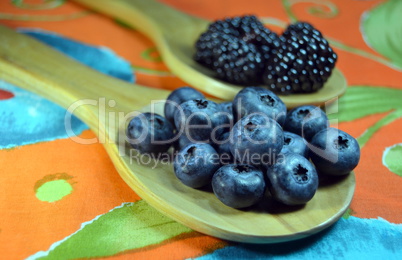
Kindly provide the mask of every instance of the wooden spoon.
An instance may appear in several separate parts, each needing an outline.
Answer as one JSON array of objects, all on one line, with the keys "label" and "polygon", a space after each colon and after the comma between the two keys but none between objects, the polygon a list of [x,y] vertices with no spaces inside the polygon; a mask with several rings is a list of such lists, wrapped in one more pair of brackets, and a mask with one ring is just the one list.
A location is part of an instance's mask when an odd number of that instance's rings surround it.
[{"label": "wooden spoon", "polygon": [[[191,16],[169,7],[154,0],[73,0],[88,6],[96,10],[121,20],[128,24],[133,26],[153,40],[161,53],[164,61],[173,73],[192,86],[219,98],[231,100],[237,92],[241,90],[241,86],[231,84],[221,81],[214,77],[214,73],[210,70],[202,66],[193,60],[195,50],[194,46],[197,39],[201,33],[205,31],[210,22],[194,16]],[[335,69],[330,78],[320,91],[310,94],[297,94],[284,96],[280,96],[288,108],[306,104],[312,104],[319,105],[340,96],[346,91],[347,85],[345,78],[339,70]]]},{"label": "wooden spoon", "polygon": [[[326,228],[338,220],[347,209],[352,199],[355,185],[355,178],[353,173],[328,183],[322,182],[314,198],[303,207],[287,207],[279,205],[269,200],[249,210],[236,210],[223,205],[211,192],[188,188],[175,178],[172,165],[163,161],[156,165],[145,165],[130,156],[133,151],[124,140],[127,120],[124,116],[134,111],[147,110],[152,101],[165,99],[170,92],[127,83],[97,72],[75,61],[31,38],[0,26],[0,78],[38,94],[66,108],[76,108],[73,112],[95,132],[107,151],[119,174],[132,189],[152,206],[173,219],[197,231],[227,240],[255,243],[271,243],[296,239],[308,236]],[[163,103],[155,110],[160,112]]]}]

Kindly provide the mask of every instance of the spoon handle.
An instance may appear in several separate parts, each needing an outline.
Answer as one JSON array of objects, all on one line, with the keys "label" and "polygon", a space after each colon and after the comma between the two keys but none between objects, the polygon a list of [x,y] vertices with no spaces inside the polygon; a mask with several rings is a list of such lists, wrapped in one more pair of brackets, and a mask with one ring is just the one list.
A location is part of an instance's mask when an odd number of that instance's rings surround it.
[{"label": "spoon handle", "polygon": [[184,26],[197,21],[201,19],[184,13],[159,2],[155,0],[106,0],[102,1],[96,0],[74,0],[74,1],[82,4],[102,13],[107,14],[113,17],[117,17],[126,23],[132,26],[156,42],[162,42],[165,35],[169,36],[171,33],[176,31],[178,26]]},{"label": "spoon handle", "polygon": [[[116,105],[112,107],[107,105],[106,110],[127,113],[141,108],[150,103],[151,100],[166,98],[169,92],[162,90],[148,88],[118,80],[98,72],[72,59],[28,36],[16,32],[0,25],[0,78],[8,82],[38,94],[66,108],[83,101],[88,104],[94,104],[101,99],[116,101]],[[98,105],[85,105],[74,110],[74,113],[93,128],[97,128],[97,122],[91,123],[99,117],[99,109]]]}]

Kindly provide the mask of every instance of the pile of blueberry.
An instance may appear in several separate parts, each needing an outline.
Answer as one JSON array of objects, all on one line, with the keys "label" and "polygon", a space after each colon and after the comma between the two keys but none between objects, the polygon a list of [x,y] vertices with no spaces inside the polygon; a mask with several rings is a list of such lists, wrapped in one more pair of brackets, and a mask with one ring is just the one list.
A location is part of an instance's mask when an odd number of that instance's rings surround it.
[{"label": "pile of blueberry", "polygon": [[357,166],[360,156],[360,149],[356,140],[347,133],[329,126],[327,115],[318,107],[310,105],[301,106],[288,111],[281,99],[271,91],[261,87],[248,87],[241,90],[232,101],[218,104],[205,98],[201,92],[189,87],[182,87],[172,92],[167,99],[164,109],[165,117],[154,113],[144,113],[132,119],[128,125],[127,134],[132,146],[142,153],[154,155],[167,152],[172,145],[174,149],[174,173],[183,184],[193,188],[199,188],[211,185],[214,193],[218,199],[226,205],[235,208],[243,208],[251,206],[267,196],[266,189],[274,199],[287,205],[301,205],[312,199],[319,185],[319,175],[346,175]]}]

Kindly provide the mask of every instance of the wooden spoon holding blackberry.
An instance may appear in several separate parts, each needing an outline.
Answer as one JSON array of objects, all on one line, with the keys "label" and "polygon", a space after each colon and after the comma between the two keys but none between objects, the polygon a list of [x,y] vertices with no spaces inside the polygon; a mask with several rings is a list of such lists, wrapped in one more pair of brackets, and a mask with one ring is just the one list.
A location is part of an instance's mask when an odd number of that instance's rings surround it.
[{"label": "wooden spoon holding blackberry", "polygon": [[246,85],[264,85],[277,93],[289,108],[306,104],[319,105],[342,95],[345,91],[347,86],[346,81],[341,72],[334,67],[337,58],[322,35],[310,25],[306,23],[301,23],[290,26],[280,37],[267,29],[253,16],[238,17],[230,20],[222,20],[210,25],[210,22],[178,11],[154,0],[110,0],[106,1],[90,0],[74,0],[96,10],[119,19],[131,25],[152,39],[157,46],[165,62],[171,71],[190,85],[212,95],[229,101]]}]

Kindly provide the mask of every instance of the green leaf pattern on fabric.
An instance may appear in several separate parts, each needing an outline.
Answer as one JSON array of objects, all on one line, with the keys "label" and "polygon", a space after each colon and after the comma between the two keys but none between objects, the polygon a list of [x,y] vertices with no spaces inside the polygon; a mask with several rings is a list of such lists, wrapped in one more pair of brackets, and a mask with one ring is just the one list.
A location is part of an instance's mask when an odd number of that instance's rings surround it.
[{"label": "green leaf pattern on fabric", "polygon": [[383,127],[402,117],[402,90],[384,87],[362,86],[352,86],[354,87],[349,87],[344,96],[339,99],[338,108],[338,113],[334,113],[329,115],[330,120],[336,119],[339,122],[351,121],[371,115],[379,113],[390,112],[383,118],[366,130],[357,140],[362,148],[376,132]]},{"label": "green leaf pattern on fabric", "polygon": [[119,207],[115,208],[109,212],[96,218],[88,223],[84,223],[81,229],[65,239],[52,245],[49,251],[43,252],[39,252],[27,259],[66,259],[89,258],[112,256],[118,253],[143,247],[156,244],[184,233],[193,232],[192,230],[182,225],[163,215],[148,205],[144,200],[133,203],[126,203]]},{"label": "green leaf pattern on fabric", "polygon": [[401,162],[402,154],[402,143],[386,148],[383,154],[383,158],[382,159],[384,166],[385,166],[392,172],[402,177],[402,166]]},{"label": "green leaf pattern on fabric", "polygon": [[64,4],[66,0],[54,0],[38,1],[36,1],[40,3],[29,3],[33,1],[19,0],[11,0],[11,3],[18,7],[23,9],[40,10],[50,9],[58,7]]},{"label": "green leaf pattern on fabric", "polygon": [[362,31],[368,44],[378,52],[389,59],[395,67],[402,69],[402,25],[401,21],[402,7],[402,0],[389,0],[379,5],[363,16],[362,23]]},{"label": "green leaf pattern on fabric", "polygon": [[402,109],[402,90],[384,87],[362,86],[353,86],[348,88],[344,96],[339,99],[339,113],[330,115],[331,118],[336,117],[339,122],[352,121],[369,115],[386,112],[399,109]]},{"label": "green leaf pattern on fabric", "polygon": [[338,8],[335,4],[330,1],[324,0],[282,0],[282,3],[289,18],[292,22],[294,22],[298,20],[298,19],[292,10],[292,6],[300,3],[305,4],[307,3],[312,5],[305,9],[308,13],[314,16],[322,18],[332,18],[337,16],[339,12]]}]

